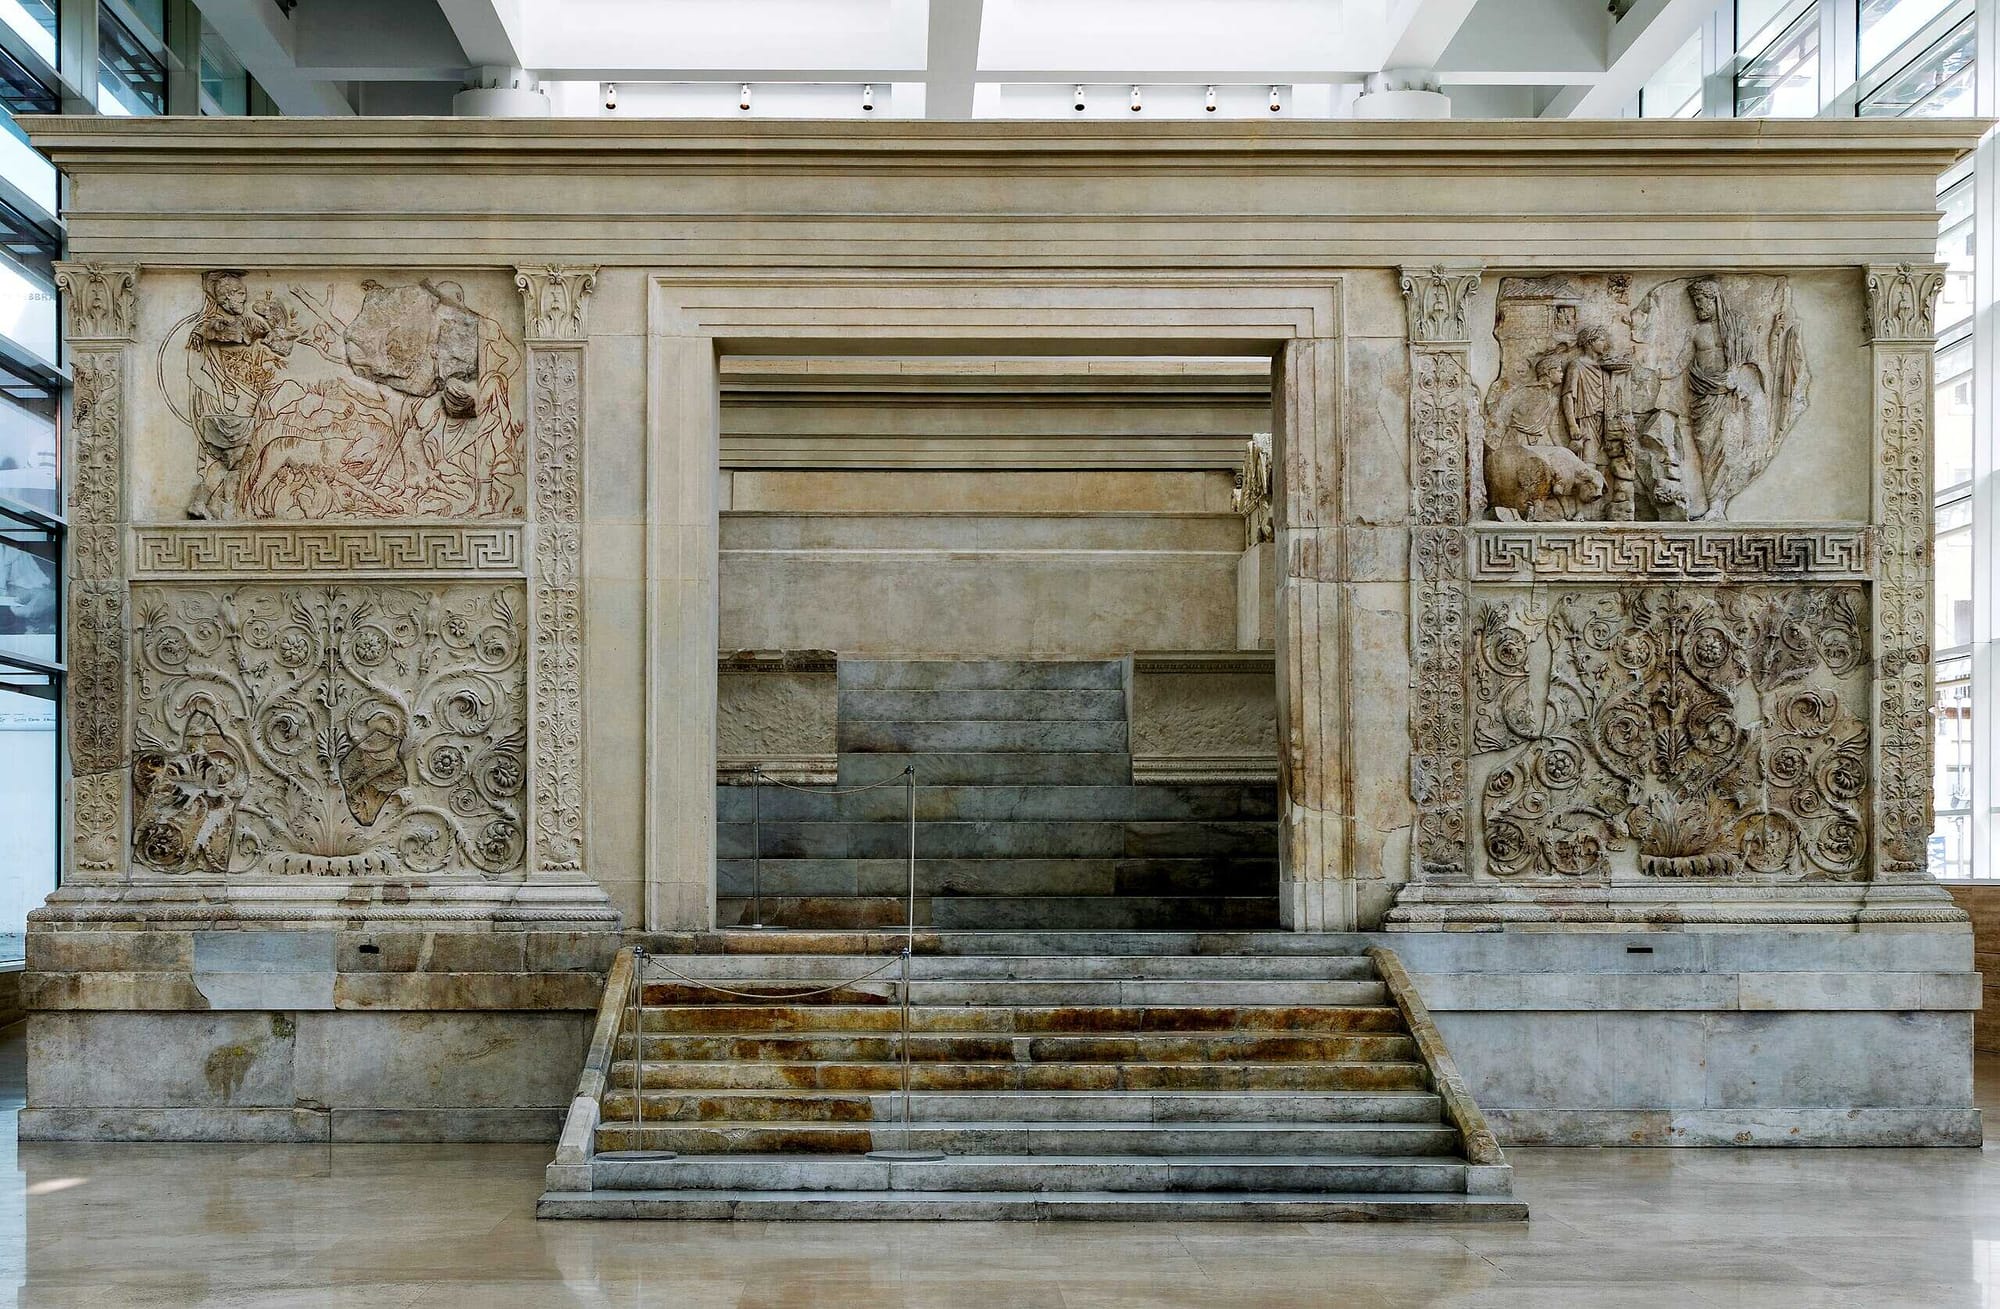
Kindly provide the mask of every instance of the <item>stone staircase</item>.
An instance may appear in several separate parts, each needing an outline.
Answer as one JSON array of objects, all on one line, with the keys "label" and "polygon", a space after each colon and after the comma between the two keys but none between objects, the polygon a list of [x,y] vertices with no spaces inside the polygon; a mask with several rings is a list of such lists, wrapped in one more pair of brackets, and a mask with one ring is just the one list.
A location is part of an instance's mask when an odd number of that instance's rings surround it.
[{"label": "stone staircase", "polygon": [[[917,780],[918,924],[946,930],[1178,930],[1271,928],[1277,924],[1277,796],[1271,783],[1133,784],[1122,662],[840,660],[838,674],[838,774],[840,788],[893,779],[914,765]],[[907,912],[907,799],[897,786],[848,795],[765,786],[760,797],[761,837],[753,836],[751,789],[736,785],[718,787],[718,918],[723,923],[751,923],[752,849],[760,851],[765,924],[826,930],[902,926]]]},{"label": "stone staircase", "polygon": [[[658,955],[647,969],[643,1010],[629,1006],[632,956],[623,952],[609,982],[592,1052],[538,1211],[541,1217],[802,1219],[1211,1218],[1508,1220],[1524,1217],[1505,1164],[1393,956],[1373,957],[1354,938],[1234,934],[927,934],[911,964],[909,1147],[946,1156],[930,1163],[869,1159],[868,1151],[902,1149],[900,1003],[896,968],[852,985],[898,938],[817,937],[806,954],[777,934],[727,933],[726,953]],[[674,974],[748,994],[727,995]]]}]

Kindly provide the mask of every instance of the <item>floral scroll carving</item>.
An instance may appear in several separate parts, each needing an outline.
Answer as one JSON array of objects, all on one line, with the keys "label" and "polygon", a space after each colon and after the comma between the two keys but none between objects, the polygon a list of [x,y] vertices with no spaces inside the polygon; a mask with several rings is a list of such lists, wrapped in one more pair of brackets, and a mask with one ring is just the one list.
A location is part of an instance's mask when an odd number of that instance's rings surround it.
[{"label": "floral scroll carving", "polygon": [[139,268],[135,265],[64,261],[55,266],[55,282],[64,299],[66,334],[69,340],[130,340],[136,328],[136,288]]},{"label": "floral scroll carving", "polygon": [[155,873],[356,876],[503,874],[519,871],[524,857],[524,637],[519,586],[282,586],[260,584],[224,589],[149,584],[133,588],[135,747],[131,773],[134,863]]},{"label": "floral scroll carving", "polygon": [[1633,303],[1626,275],[1557,274],[1502,279],[1496,315],[1501,372],[1487,393],[1483,496],[1489,515],[1501,521],[1678,521],[1726,519],[1730,500],[1760,476],[1806,410],[1811,380],[1788,278],[1764,275],[1715,274],[1664,281]]},{"label": "floral scroll carving", "polygon": [[1944,286],[1945,272],[1940,267],[1903,264],[1871,269],[1866,282],[1869,301],[1869,316],[1866,325],[1871,340],[1878,342],[1905,341],[1929,344],[1934,338],[1935,306]]},{"label": "floral scroll carving", "polygon": [[1604,881],[1627,877],[1762,880],[1862,880],[1868,876],[1871,751],[1867,719],[1869,638],[1864,590],[1858,585],[1665,586],[1502,593],[1476,613],[1468,653],[1477,853],[1483,874],[1500,879]]},{"label": "floral scroll carving", "polygon": [[1480,270],[1435,265],[1427,269],[1404,269],[1400,281],[1408,316],[1408,339],[1413,344],[1463,344],[1469,337],[1468,312],[1471,299],[1478,292]]},{"label": "floral scroll carving", "polygon": [[446,279],[309,286],[219,268],[201,275],[201,303],[170,329],[159,347],[156,372],[168,407],[197,442],[197,482],[187,513],[197,519],[520,518],[524,509],[523,421],[519,397],[522,350],[518,337],[469,301],[463,284]]},{"label": "floral scroll carving", "polygon": [[557,341],[580,342],[585,338],[587,298],[595,287],[597,270],[593,267],[549,266],[517,269],[515,284],[523,297],[527,336],[532,341]]}]

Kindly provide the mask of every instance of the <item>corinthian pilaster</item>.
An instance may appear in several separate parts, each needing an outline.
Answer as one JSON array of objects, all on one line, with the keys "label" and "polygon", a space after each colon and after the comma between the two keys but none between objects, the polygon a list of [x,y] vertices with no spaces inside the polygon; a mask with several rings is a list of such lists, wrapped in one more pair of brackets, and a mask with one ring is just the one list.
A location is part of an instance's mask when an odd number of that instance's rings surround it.
[{"label": "corinthian pilaster", "polygon": [[581,573],[582,453],[580,444],[587,300],[595,285],[595,267],[518,268],[514,282],[522,294],[529,366],[531,469],[529,511],[534,527],[530,590],[530,685],[533,702],[530,730],[530,872],[578,872],[583,866],[584,829],[582,783],[584,753]]},{"label": "corinthian pilaster", "polygon": [[123,459],[126,359],[135,337],[137,264],[60,263],[56,267],[73,382],[70,396],[69,457],[67,640],[71,867],[75,880],[104,879],[121,868],[129,745],[126,728],[127,601],[121,545],[124,519]]},{"label": "corinthian pilaster", "polygon": [[1410,789],[1418,811],[1412,848],[1412,878],[1424,881],[1464,881],[1468,875],[1465,851],[1466,774],[1464,668],[1467,585],[1468,479],[1472,456],[1471,432],[1477,420],[1477,397],[1469,372],[1470,332],[1467,312],[1480,283],[1480,269],[1436,267],[1403,269],[1400,281],[1407,307],[1410,378],[1411,463],[1415,477],[1411,538],[1412,751]]}]

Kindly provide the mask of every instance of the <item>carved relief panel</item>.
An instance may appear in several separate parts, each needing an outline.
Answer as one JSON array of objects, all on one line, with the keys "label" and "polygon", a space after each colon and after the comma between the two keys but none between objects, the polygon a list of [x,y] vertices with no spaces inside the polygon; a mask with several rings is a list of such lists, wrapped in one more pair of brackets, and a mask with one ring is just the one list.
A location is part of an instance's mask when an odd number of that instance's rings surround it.
[{"label": "carved relief panel", "polygon": [[1475,876],[1512,881],[1664,879],[1835,880],[1866,878],[1870,800],[1869,621],[1864,589],[1855,584],[1578,586],[1481,589],[1468,642],[1471,846]]},{"label": "carved relief panel", "polygon": [[523,351],[518,300],[495,274],[428,276],[399,272],[372,277],[258,273],[214,268],[196,277],[162,277],[149,290],[151,389],[156,407],[153,466],[183,485],[148,485],[151,515],[217,520],[282,520],[440,518],[523,518],[525,511]]},{"label": "carved relief panel", "polygon": [[135,724],[132,785],[134,867],[155,874],[356,876],[518,873],[524,858],[525,723],[524,594],[520,584],[141,585],[132,593]]},{"label": "carved relief panel", "polygon": [[1474,489],[1484,518],[1506,522],[1729,520],[1732,501],[1761,476],[1807,412],[1815,383],[1807,360],[1806,335],[1790,278],[1759,274],[1711,274],[1667,279],[1639,293],[1627,274],[1574,274],[1500,278],[1494,323],[1499,372],[1484,395],[1483,479]]}]

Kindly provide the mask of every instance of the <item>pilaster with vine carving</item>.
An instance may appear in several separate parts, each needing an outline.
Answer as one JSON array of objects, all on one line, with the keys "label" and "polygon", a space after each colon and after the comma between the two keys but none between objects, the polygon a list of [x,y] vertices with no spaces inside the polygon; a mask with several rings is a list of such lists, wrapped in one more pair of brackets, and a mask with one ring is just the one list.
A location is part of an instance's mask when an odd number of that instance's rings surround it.
[{"label": "pilaster with vine carving", "polygon": [[1933,487],[1930,466],[1932,433],[1934,308],[1943,284],[1942,267],[1902,265],[1869,267],[1866,278],[1873,395],[1874,513],[1879,535],[1875,637],[1875,725],[1877,791],[1874,839],[1876,876],[1885,880],[1921,879],[1926,873],[1928,837],[1932,827],[1931,600]]},{"label": "pilaster with vine carving", "polygon": [[595,286],[595,268],[518,269],[515,283],[523,296],[530,370],[531,436],[530,513],[534,523],[530,595],[532,717],[530,727],[531,872],[574,872],[582,869],[584,832],[582,778],[584,764],[581,567],[583,483],[581,442],[586,296]]},{"label": "pilaster with vine carving", "polygon": [[1400,282],[1407,306],[1411,385],[1411,455],[1415,484],[1411,533],[1412,598],[1412,748],[1410,791],[1417,808],[1417,828],[1412,845],[1412,876],[1426,881],[1459,881],[1467,876],[1465,845],[1466,776],[1464,662],[1467,592],[1467,481],[1477,400],[1469,371],[1469,304],[1479,287],[1480,269],[1438,267],[1402,270]]},{"label": "pilaster with vine carving", "polygon": [[121,863],[127,743],[125,679],[127,632],[125,583],[121,550],[126,352],[134,331],[137,266],[62,263],[55,275],[64,296],[65,326],[71,346],[69,544],[66,647],[72,868],[85,879],[113,874]]}]

